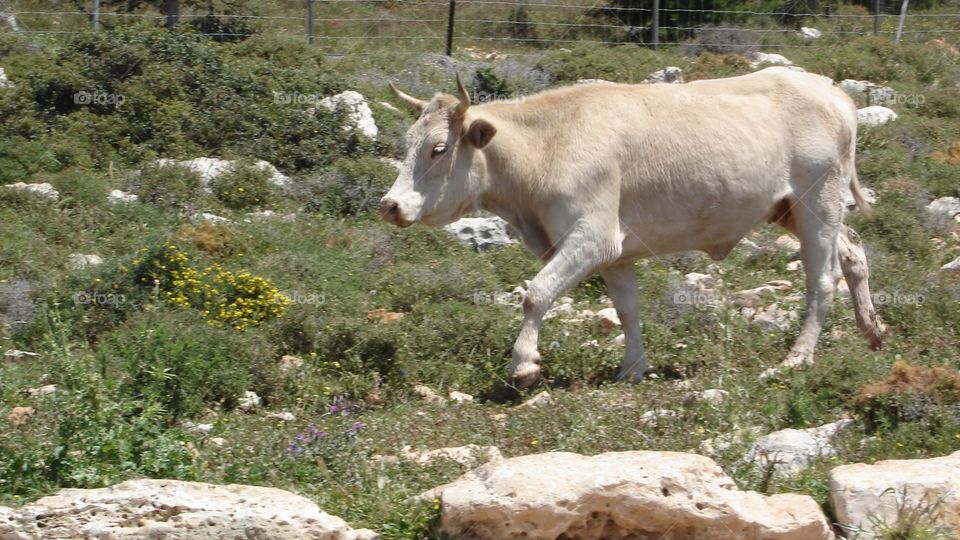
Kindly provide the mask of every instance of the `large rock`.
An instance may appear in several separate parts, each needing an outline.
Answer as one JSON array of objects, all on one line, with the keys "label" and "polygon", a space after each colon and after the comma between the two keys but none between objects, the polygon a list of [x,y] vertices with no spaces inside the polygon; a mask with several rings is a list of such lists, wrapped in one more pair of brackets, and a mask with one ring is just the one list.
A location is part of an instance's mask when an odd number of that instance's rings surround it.
[{"label": "large rock", "polygon": [[830,471],[830,492],[838,523],[846,528],[860,531],[853,538],[872,538],[877,523],[893,525],[898,517],[898,506],[913,509],[936,505],[935,513],[939,513],[938,524],[960,531],[960,451],[948,456],[929,459],[879,461],[873,464],[856,464],[837,467]]},{"label": "large rock", "polygon": [[938,233],[946,233],[956,228],[960,227],[960,198],[956,197],[941,197],[931,202],[926,208],[926,217],[925,222],[930,229]]},{"label": "large rock", "polygon": [[940,268],[940,272],[945,274],[952,275],[956,275],[960,274],[960,256],[952,261],[945,264]]},{"label": "large rock", "polygon": [[375,538],[376,534],[368,530],[354,530],[340,518],[326,514],[308,499],[280,489],[239,485],[217,485],[169,480],[129,480],[108,488],[94,489],[66,489],[14,511],[0,508],[0,539],[11,540],[99,538],[121,540],[155,539],[176,540],[213,540],[240,538],[247,540],[313,539],[334,540],[358,540]]},{"label": "large rock", "polygon": [[857,110],[858,120],[858,124],[862,126],[873,127],[882,125],[897,119],[898,115],[892,110],[886,107],[874,105],[862,108]]},{"label": "large rock", "polygon": [[[233,160],[227,160],[215,158],[200,157],[190,160],[158,159],[157,166],[177,166],[186,168],[198,174],[204,187],[208,187],[211,181],[232,168],[237,162]],[[289,177],[281,173],[275,166],[264,160],[253,161],[252,166],[269,173],[269,181],[277,187],[287,187],[291,181]]]},{"label": "large rock", "polygon": [[834,538],[829,526],[817,503],[807,495],[781,494],[768,497],[754,492],[739,491],[734,483],[713,460],[696,454],[636,451],[584,456],[571,453],[550,453],[524,456],[485,465],[448,484],[422,494],[422,500],[440,499],[442,531],[454,538],[503,540],[512,539],[565,539],[570,540],[642,538],[673,540],[694,538],[715,540],[752,538],[809,540]]},{"label": "large rock", "polygon": [[54,200],[59,200],[59,193],[50,183],[34,183],[30,184],[22,182],[15,183],[1,186],[8,189],[13,189],[27,191],[34,193],[42,197]]},{"label": "large rock", "polygon": [[793,474],[810,466],[818,459],[835,455],[836,451],[831,442],[838,431],[851,424],[853,420],[841,420],[829,424],[807,429],[785,429],[771,433],[757,440],[747,453],[744,459],[765,468],[772,467],[775,471],[786,474]]},{"label": "large rock", "polygon": [[660,83],[671,84],[682,84],[684,81],[681,68],[674,66],[669,66],[665,68],[652,73],[643,81],[643,83],[652,84]]},{"label": "large rock", "polygon": [[780,54],[772,53],[754,52],[751,56],[751,68],[755,69],[765,64],[785,66],[792,66],[793,62]]},{"label": "large rock", "polygon": [[0,67],[0,88],[11,88],[14,86],[12,82],[10,82],[5,72],[4,68]]},{"label": "large rock", "polygon": [[[843,190],[843,197],[844,207],[849,210],[857,209],[856,202],[851,191],[847,190]],[[861,187],[861,192],[865,200],[870,204],[876,204],[877,198],[876,192],[872,188],[866,187]]]},{"label": "large rock", "polygon": [[514,242],[508,232],[508,224],[501,218],[495,216],[490,217],[462,218],[445,226],[444,229],[455,236],[462,242],[473,247],[478,251],[484,251],[495,247],[507,245]]},{"label": "large rock", "polygon": [[347,121],[343,128],[348,131],[357,130],[370,139],[376,139],[378,132],[378,128],[375,122],[372,111],[363,95],[355,91],[349,90],[339,94],[319,100],[320,105],[331,111],[342,109],[347,112]]}]

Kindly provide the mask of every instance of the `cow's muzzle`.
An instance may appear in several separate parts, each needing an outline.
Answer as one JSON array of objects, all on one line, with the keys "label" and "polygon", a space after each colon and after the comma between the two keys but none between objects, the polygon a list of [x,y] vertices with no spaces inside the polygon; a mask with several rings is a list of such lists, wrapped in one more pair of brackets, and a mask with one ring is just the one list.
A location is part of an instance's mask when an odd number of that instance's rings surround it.
[{"label": "cow's muzzle", "polygon": [[381,218],[385,221],[401,227],[406,227],[412,224],[412,222],[404,218],[401,213],[398,202],[393,199],[385,197],[381,200],[380,211]]}]

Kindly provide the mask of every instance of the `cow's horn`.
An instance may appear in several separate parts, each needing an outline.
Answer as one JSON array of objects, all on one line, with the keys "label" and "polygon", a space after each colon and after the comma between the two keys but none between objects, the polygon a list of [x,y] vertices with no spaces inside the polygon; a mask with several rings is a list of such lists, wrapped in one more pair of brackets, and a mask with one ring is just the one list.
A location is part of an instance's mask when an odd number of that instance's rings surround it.
[{"label": "cow's horn", "polygon": [[464,114],[471,104],[469,93],[463,84],[462,79],[459,73],[457,73],[456,78],[458,89],[460,103],[457,107],[456,112],[461,115]]},{"label": "cow's horn", "polygon": [[426,106],[427,102],[415,98],[401,91],[394,85],[392,81],[388,81],[388,85],[397,98],[401,100],[405,104],[413,109],[418,113],[422,112],[423,108]]}]

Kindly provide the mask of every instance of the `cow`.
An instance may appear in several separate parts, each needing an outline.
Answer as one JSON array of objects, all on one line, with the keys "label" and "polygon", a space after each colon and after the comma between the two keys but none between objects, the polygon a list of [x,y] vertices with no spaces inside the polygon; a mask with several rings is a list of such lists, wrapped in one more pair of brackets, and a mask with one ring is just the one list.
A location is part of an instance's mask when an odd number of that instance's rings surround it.
[{"label": "cow", "polygon": [[684,251],[703,251],[713,259],[722,260],[747,233],[764,222],[778,224],[799,238],[806,281],[805,313],[800,334],[781,365],[789,368],[813,363],[815,347],[841,274],[848,282],[858,327],[873,349],[879,348],[888,330],[875,311],[869,291],[867,261],[857,234],[843,224],[846,192],[864,214],[871,210],[860,188],[854,164],[858,113],[852,100],[826,77],[775,66],[743,76],[673,85],[600,83],[557,88],[523,98],[473,104],[458,74],[458,96],[438,94],[427,102],[408,95],[389,82],[396,97],[420,115],[405,135],[406,151],[397,179],[381,201],[380,214],[384,221],[404,228],[415,223],[442,227],[479,208],[500,216],[517,230],[528,249],[546,263],[526,287],[521,328],[512,350],[511,378],[519,389],[539,381],[542,364],[537,341],[545,313],[560,294],[596,271],[602,275],[624,329],[625,356],[616,379],[636,382],[648,369],[641,333],[637,277],[633,260]]}]

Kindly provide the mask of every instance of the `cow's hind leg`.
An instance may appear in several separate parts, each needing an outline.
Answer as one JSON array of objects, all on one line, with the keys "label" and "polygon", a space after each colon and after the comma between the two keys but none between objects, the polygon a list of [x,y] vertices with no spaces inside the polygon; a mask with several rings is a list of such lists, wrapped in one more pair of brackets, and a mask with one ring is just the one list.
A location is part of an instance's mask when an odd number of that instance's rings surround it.
[{"label": "cow's hind leg", "polygon": [[601,273],[612,298],[622,325],[625,341],[625,357],[616,380],[624,380],[632,382],[640,380],[648,368],[643,345],[639,314],[639,306],[637,276],[632,260],[603,269]]},{"label": "cow's hind leg", "polygon": [[603,264],[620,258],[620,244],[609,240],[618,234],[606,235],[589,230],[588,224],[580,222],[561,244],[554,255],[529,284],[523,304],[524,313],[521,329],[512,351],[511,377],[518,388],[528,388],[540,378],[541,361],[537,346],[543,317],[557,296],[583,279]]},{"label": "cow's hind leg", "polygon": [[838,236],[838,255],[843,274],[850,289],[852,302],[858,327],[873,349],[878,349],[884,338],[889,332],[889,328],[881,321],[874,308],[868,284],[869,272],[865,254],[856,232],[843,225]]},{"label": "cow's hind leg", "polygon": [[791,202],[788,216],[784,216],[783,224],[800,239],[801,247],[801,257],[806,275],[806,309],[800,334],[783,363],[783,367],[794,367],[814,363],[814,351],[841,274],[840,264],[837,251],[837,241],[842,218],[842,200],[839,188],[841,181],[830,175],[807,189],[799,198]]}]

